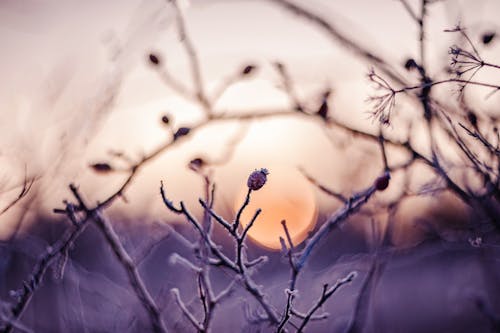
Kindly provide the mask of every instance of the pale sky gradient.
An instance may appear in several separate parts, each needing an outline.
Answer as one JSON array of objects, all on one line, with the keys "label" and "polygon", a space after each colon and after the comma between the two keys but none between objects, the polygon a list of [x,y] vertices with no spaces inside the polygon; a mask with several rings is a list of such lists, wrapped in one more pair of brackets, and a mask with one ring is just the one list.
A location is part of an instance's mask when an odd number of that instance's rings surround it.
[{"label": "pale sky gradient", "polygon": [[[48,210],[68,194],[65,186],[70,180],[79,183],[92,195],[109,186],[109,180],[86,169],[88,163],[105,158],[109,148],[124,150],[136,158],[156,145],[166,135],[158,119],[165,111],[172,113],[176,124],[184,124],[196,117],[198,110],[167,90],[146,60],[146,55],[152,50],[160,54],[169,70],[184,82],[190,83],[185,54],[172,25],[173,13],[162,0],[92,1],[24,1],[8,0],[0,3],[0,70],[3,78],[0,82],[0,164],[5,165],[0,172],[0,185],[6,188],[22,180],[22,175],[12,176],[26,165],[30,173],[44,176],[37,185],[51,196],[41,198],[40,204]],[[328,84],[334,87],[334,111],[363,129],[374,126],[367,117],[365,100],[371,89],[365,79],[369,66],[329,39],[323,32],[266,1],[193,0],[185,12],[189,32],[200,56],[205,84],[210,88],[248,63],[257,64],[260,69],[253,78],[230,89],[221,99],[219,107],[225,109],[289,107],[288,101],[276,86],[277,78],[270,64],[277,59],[287,65],[297,85],[299,96],[318,101],[317,91]],[[350,173],[336,158],[324,159],[325,152],[332,147],[313,122],[305,124],[292,119],[285,122],[254,123],[232,160],[215,175],[217,181],[231,180],[227,185],[234,192],[238,186],[229,184],[234,181],[241,185],[249,171],[277,161],[303,166],[329,184]],[[341,1],[315,0],[297,2],[321,14],[348,36],[385,57],[389,62],[402,65],[407,57],[417,55],[417,29],[399,2],[394,0],[357,0]],[[428,34],[429,62],[436,73],[449,61],[447,50],[453,38],[442,29],[453,27],[460,19],[476,40],[485,29],[498,29],[500,2],[492,0],[474,1],[449,1],[432,5]],[[193,154],[212,149],[215,156],[220,150],[216,145],[202,146],[215,133],[208,131],[183,147],[187,153],[173,151],[153,164],[137,182],[136,190],[131,190],[131,206],[141,210],[148,202],[153,216],[161,216],[161,207],[150,204],[149,195],[157,195],[158,179],[176,179],[171,195],[182,200],[194,191],[184,191],[200,183],[184,165]],[[219,145],[234,131],[234,127],[217,133]],[[352,160],[363,160],[365,151],[352,154]],[[109,95],[116,95],[115,102],[109,109],[106,105]],[[340,190],[347,185],[339,184]]]}]

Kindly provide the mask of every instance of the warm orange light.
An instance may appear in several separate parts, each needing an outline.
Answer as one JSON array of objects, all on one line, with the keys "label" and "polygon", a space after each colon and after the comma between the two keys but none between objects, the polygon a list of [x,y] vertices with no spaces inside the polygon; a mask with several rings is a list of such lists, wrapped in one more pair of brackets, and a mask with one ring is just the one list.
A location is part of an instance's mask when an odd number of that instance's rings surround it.
[{"label": "warm orange light", "polygon": [[[269,167],[269,173],[268,180],[264,187],[257,191],[252,192],[250,203],[243,213],[241,222],[243,227],[247,225],[257,209],[261,208],[262,212],[250,230],[248,235],[253,240],[260,245],[270,249],[281,249],[279,237],[286,239],[281,221],[285,219],[294,245],[298,244],[306,238],[308,233],[315,226],[317,213],[315,197],[312,191],[311,186],[297,170],[293,168],[277,167]],[[235,213],[238,210],[244,200],[248,188],[245,185],[234,204]]]}]

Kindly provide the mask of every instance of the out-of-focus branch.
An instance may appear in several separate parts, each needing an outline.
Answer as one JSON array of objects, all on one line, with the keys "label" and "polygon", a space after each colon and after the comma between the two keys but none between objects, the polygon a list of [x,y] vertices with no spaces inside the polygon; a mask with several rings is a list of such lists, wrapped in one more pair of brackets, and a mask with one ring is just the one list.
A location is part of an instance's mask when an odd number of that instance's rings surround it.
[{"label": "out-of-focus branch", "polygon": [[[66,208],[63,212],[68,216],[73,223],[72,228],[67,230],[57,242],[51,246],[47,248],[46,252],[39,258],[32,272],[27,280],[23,281],[23,289],[10,292],[16,301],[11,307],[10,311],[12,320],[15,321],[19,320],[32,298],[35,292],[37,291],[48,268],[62,254],[69,251],[78,237],[85,229],[87,227],[89,218],[87,217],[78,221],[75,216],[72,206],[68,204]],[[11,332],[13,328],[12,324],[8,323],[1,331],[6,333]]]},{"label": "out-of-focus branch", "polygon": [[162,333],[167,331],[164,323],[161,317],[161,313],[156,303],[148,291],[142,279],[134,262],[127,252],[110,223],[103,217],[99,208],[100,204],[95,208],[89,209],[75,186],[71,184],[70,188],[74,195],[79,205],[79,209],[84,213],[86,217],[94,222],[102,233],[114,254],[126,272],[130,283],[139,300],[146,311],[151,320],[153,332]]},{"label": "out-of-focus branch", "polygon": [[100,213],[96,211],[92,218],[103,234],[116,257],[126,272],[132,286],[142,305],[145,309],[152,322],[152,328],[154,332],[167,332],[165,325],[161,316],[161,312],[158,306],[148,291],[138,271],[137,267],[123,246],[118,236],[113,229],[111,225]]},{"label": "out-of-focus branch", "polygon": [[200,63],[197,52],[192,41],[190,36],[187,32],[187,30],[183,12],[179,7],[177,0],[171,0],[176,10],[177,16],[177,25],[179,32],[180,38],[182,41],[190,62],[190,65],[192,74],[193,82],[195,86],[196,93],[195,95],[197,99],[203,107],[209,118],[212,113],[212,107],[210,102],[205,92],[201,71]]},{"label": "out-of-focus branch", "polygon": [[0,215],[4,214],[5,213],[10,209],[13,207],[26,196],[31,189],[34,183],[37,179],[36,177],[30,178],[28,178],[27,172],[25,169],[25,174],[21,189],[19,193],[16,198],[15,198],[10,202],[3,208],[0,211]]},{"label": "out-of-focus branch", "polygon": [[180,297],[180,293],[178,289],[174,287],[171,291],[176,301],[176,302],[181,309],[182,312],[191,323],[197,330],[201,332],[205,332],[203,325],[199,322],[198,321],[187,307]]},{"label": "out-of-focus branch", "polygon": [[407,85],[404,79],[380,56],[369,50],[363,46],[355,42],[353,39],[346,36],[340,32],[338,28],[321,16],[301,6],[290,0],[265,0],[277,5],[309,21],[327,33],[333,40],[335,42],[345,47],[361,58],[378,67],[381,71],[395,82],[401,85]]}]

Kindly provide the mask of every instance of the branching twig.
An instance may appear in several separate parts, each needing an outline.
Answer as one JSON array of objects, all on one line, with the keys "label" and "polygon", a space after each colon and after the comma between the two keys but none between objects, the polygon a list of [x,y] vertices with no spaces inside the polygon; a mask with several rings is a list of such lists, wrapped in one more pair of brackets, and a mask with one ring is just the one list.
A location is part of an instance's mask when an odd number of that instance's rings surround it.
[{"label": "branching twig", "polygon": [[154,332],[167,332],[166,328],[161,317],[161,313],[156,303],[148,291],[139,273],[135,264],[123,246],[118,236],[110,224],[102,215],[98,209],[88,209],[76,187],[72,186],[70,187],[81,208],[88,218],[89,218],[98,226],[115,256],[126,271],[129,281],[141,303],[151,320],[152,324],[152,328]]},{"label": "branching twig", "polygon": [[[327,220],[320,228],[307,242],[304,248],[295,262],[295,265],[298,271],[302,269],[314,248],[316,247],[320,240],[336,227],[350,216],[359,210],[370,198],[377,190],[375,186],[370,186],[369,188],[351,197],[345,205],[327,219]],[[298,274],[291,280],[290,287],[291,290],[295,289],[296,282]]]},{"label": "branching twig", "polygon": [[247,291],[255,298],[267,315],[267,320],[274,324],[278,324],[279,320],[275,311],[266,299],[266,295],[262,292],[251,276],[249,269],[266,259],[261,258],[248,262],[244,251],[246,238],[249,231],[257,219],[261,211],[259,208],[250,220],[240,232],[238,228],[244,208],[248,206],[250,199],[250,193],[254,190],[258,190],[265,182],[267,171],[255,171],[249,178],[248,184],[249,188],[245,200],[240,208],[232,225],[217,214],[207,205],[206,201],[200,199],[200,203],[207,213],[228,231],[234,242],[236,253],[234,260],[231,259],[223,253],[219,247],[212,239],[210,234],[205,231],[195,217],[188,211],[183,202],[180,202],[180,208],[175,207],[173,203],[167,199],[163,185],[161,187],[161,195],[166,206],[173,212],[184,215],[189,222],[191,223],[210,251],[215,258],[208,258],[210,263],[211,262],[217,266],[222,266],[227,268],[237,275]]},{"label": "branching twig", "polygon": [[328,288],[328,284],[323,285],[323,290],[321,296],[317,301],[306,314],[297,332],[302,332],[307,324],[311,319],[314,314],[326,301],[330,297],[341,287],[346,284],[350,283],[357,275],[355,272],[350,272],[347,276],[343,278],[338,280],[334,285]]}]

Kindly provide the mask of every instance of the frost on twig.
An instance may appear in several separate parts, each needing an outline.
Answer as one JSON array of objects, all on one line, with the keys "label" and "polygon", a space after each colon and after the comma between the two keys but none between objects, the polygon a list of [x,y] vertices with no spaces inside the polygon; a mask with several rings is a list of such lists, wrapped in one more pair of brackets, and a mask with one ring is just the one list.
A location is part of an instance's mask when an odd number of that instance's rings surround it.
[{"label": "frost on twig", "polygon": [[[257,301],[265,313],[265,320],[273,324],[277,324],[279,320],[275,309],[269,302],[261,287],[255,282],[252,276],[259,264],[267,260],[265,255],[249,261],[246,252],[246,239],[249,231],[260,215],[261,209],[256,210],[252,218],[242,227],[241,219],[243,211],[249,204],[252,191],[257,191],[265,185],[268,172],[265,168],[253,172],[249,177],[247,182],[248,190],[244,201],[239,209],[233,222],[228,222],[212,209],[213,199],[210,195],[204,199],[198,199],[204,210],[204,219],[202,223],[190,213],[183,202],[179,203],[180,208],[167,198],[163,183],[160,189],[163,201],[168,209],[173,212],[184,216],[196,230],[200,238],[200,245],[207,250],[201,252],[203,256],[198,259],[202,265],[199,272],[200,278],[199,297],[205,310],[205,317],[211,316],[212,310],[218,302],[225,298],[233,290],[233,285],[237,283],[243,286]],[[211,266],[227,269],[233,273],[234,278],[227,289],[220,292],[218,296],[210,296],[215,293],[211,288],[210,279],[208,273]],[[233,258],[222,252],[221,248],[214,239],[210,229],[204,228],[203,224],[209,223],[212,219],[225,229],[233,243],[235,254]],[[190,320],[197,329],[208,330],[207,321],[198,326],[199,320]],[[194,265],[184,262],[184,265],[190,267]],[[195,318],[191,312],[190,317]],[[176,255],[175,259],[180,260]]]}]

